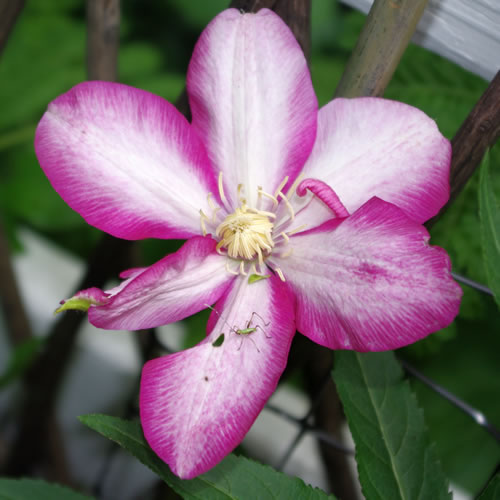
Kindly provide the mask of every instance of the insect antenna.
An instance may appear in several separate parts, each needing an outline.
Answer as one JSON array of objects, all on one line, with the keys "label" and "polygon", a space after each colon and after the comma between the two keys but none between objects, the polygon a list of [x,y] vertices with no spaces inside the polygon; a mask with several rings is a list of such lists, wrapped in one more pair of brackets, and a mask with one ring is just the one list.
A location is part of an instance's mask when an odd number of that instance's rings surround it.
[{"label": "insect antenna", "polygon": [[231,331],[236,332],[235,328],[231,326],[227,320],[219,313],[219,311],[213,307],[207,304],[205,304],[203,305],[215,312],[219,318],[223,320],[224,323],[228,326]]}]

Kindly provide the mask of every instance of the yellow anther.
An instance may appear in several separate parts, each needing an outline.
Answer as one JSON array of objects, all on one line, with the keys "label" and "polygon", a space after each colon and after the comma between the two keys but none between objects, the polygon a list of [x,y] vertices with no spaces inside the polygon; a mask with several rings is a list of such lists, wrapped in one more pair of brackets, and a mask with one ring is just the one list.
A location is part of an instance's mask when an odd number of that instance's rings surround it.
[{"label": "yellow anther", "polygon": [[[257,206],[259,206],[263,196],[272,201],[271,211],[260,210],[254,206],[248,206],[243,196],[245,189],[243,184],[237,185],[237,197],[241,205],[221,221],[215,229],[215,237],[219,240],[215,248],[218,253],[227,257],[226,271],[233,275],[256,276],[269,277],[265,272],[270,266],[282,281],[286,281],[282,270],[266,262],[272,253],[276,252],[276,257],[285,258],[292,254],[292,248],[284,248],[290,241],[291,235],[304,229],[305,225],[298,227],[292,231],[283,231],[278,234],[280,239],[277,250],[273,237],[277,208],[280,202],[285,204],[291,220],[295,219],[295,212],[288,198],[293,195],[301,180],[301,176],[297,177],[286,195],[282,192],[289,179],[287,175],[282,181],[273,195],[263,190],[261,186],[257,187],[258,195]],[[206,223],[215,224],[216,216],[220,208],[209,193],[207,201],[212,213],[211,220],[200,210],[203,234],[207,233]],[[231,210],[229,203],[225,195],[221,171],[218,178],[219,196],[226,212]],[[231,266],[232,261],[237,267]]]},{"label": "yellow anther", "polygon": [[222,237],[217,246],[218,249],[225,247],[230,258],[251,260],[258,256],[263,250],[267,252],[273,248],[274,244],[272,237],[273,224],[267,216],[255,210],[250,210],[245,205],[236,209],[235,212],[227,216],[221,224],[216,228],[216,236]]},{"label": "yellow anther", "polygon": [[229,264],[227,261],[225,266],[226,270],[226,271],[237,276],[240,274],[238,271],[233,271],[235,270],[230,269]]},{"label": "yellow anther", "polygon": [[289,177],[287,176],[285,176],[285,177],[281,183],[280,184],[276,191],[275,190],[274,197],[277,198],[278,196],[278,195],[284,187],[288,181]]},{"label": "yellow anther", "polygon": [[280,191],[278,194],[282,199],[290,213],[291,220],[294,220],[295,216],[294,210],[293,209],[290,203],[285,195]]},{"label": "yellow anther", "polygon": [[288,244],[290,240],[289,236],[284,232],[282,232],[278,235],[281,236],[282,236],[285,241],[286,244]]},{"label": "yellow anther", "polygon": [[291,248],[290,248],[285,252],[279,255],[280,258],[286,258],[292,255],[293,251],[293,247]]},{"label": "yellow anther", "polygon": [[245,275],[243,276],[247,276],[247,273],[245,272],[244,261],[242,261],[244,260],[240,261],[240,265],[239,270],[240,274]]},{"label": "yellow anther", "polygon": [[230,206],[229,205],[227,198],[225,196],[223,185],[223,175],[222,170],[220,173],[219,171],[218,181],[218,185],[219,193],[221,200],[226,207]]},{"label": "yellow anther", "polygon": [[275,206],[278,204],[278,199],[274,196],[264,191],[263,191],[262,187],[259,186],[258,189],[258,194],[260,199],[263,195],[264,196],[272,200]]},{"label": "yellow anther", "polygon": [[302,172],[295,180],[289,189],[286,194],[286,197],[289,199],[294,195],[297,188],[299,184],[302,180],[304,178],[304,174]]},{"label": "yellow anther", "polygon": [[274,270],[278,275],[280,279],[284,282],[286,282],[286,280],[281,269],[278,267],[277,266]]},{"label": "yellow anther", "polygon": [[257,248],[258,258],[259,266],[262,266],[263,264],[263,256],[261,251],[260,248]]},{"label": "yellow anther", "polygon": [[272,212],[265,211],[247,207],[245,204],[241,207],[244,208],[248,212],[254,213],[260,215],[271,218],[275,219],[276,218],[276,214]]},{"label": "yellow anther", "polygon": [[298,227],[291,231],[288,231],[288,235],[291,236],[306,229],[308,225],[304,224],[299,226]]},{"label": "yellow anther", "polygon": [[208,235],[207,234],[207,232],[205,222],[208,218],[201,208],[200,210],[201,222],[201,227],[203,235],[204,236]]},{"label": "yellow anther", "polygon": [[215,210],[216,208],[216,206],[212,198],[213,196],[211,192],[210,191],[207,195],[207,202],[211,210]]},{"label": "yellow anther", "polygon": [[224,241],[219,241],[217,245],[216,246],[216,251],[221,255],[226,255],[225,253],[221,251],[221,249],[223,246]]},{"label": "yellow anther", "polygon": [[237,196],[241,204],[246,204],[246,199],[241,196],[241,192],[243,188],[243,184],[239,183],[237,187]]}]

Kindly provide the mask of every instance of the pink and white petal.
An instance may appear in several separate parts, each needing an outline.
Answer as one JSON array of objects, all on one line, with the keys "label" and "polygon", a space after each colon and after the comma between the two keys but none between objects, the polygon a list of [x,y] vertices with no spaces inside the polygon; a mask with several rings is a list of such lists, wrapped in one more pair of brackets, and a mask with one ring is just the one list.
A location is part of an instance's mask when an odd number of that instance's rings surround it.
[{"label": "pink and white petal", "polygon": [[450,274],[450,261],[444,249],[428,246],[429,235],[425,228],[412,221],[398,207],[374,197],[346,219],[335,219],[314,230],[298,234],[291,239],[292,255],[287,258],[271,260],[271,264],[280,267],[296,296],[297,302],[297,329],[315,342],[333,349],[352,349],[358,351],[378,351],[398,348],[414,342],[448,325],[458,313],[462,291]]},{"label": "pink and white petal", "polygon": [[206,198],[209,191],[216,193],[216,179],[202,143],[185,118],[167,101],[148,92],[120,84],[100,81],[81,83],[53,101],[39,123],[35,139],[35,149],[41,166],[55,189],[68,204],[91,224],[115,236],[127,239],[158,238],[184,238],[200,234],[200,208],[210,213]]},{"label": "pink and white petal", "polygon": [[113,289],[113,295],[105,305],[89,308],[89,321],[99,328],[134,330],[149,328],[167,324],[184,318],[206,308],[206,304],[212,304],[223,294],[235,277],[225,270],[226,258],[215,251],[216,242],[209,237],[192,237],[176,253],[168,255],[147,269],[129,278],[124,286]]},{"label": "pink and white petal", "polygon": [[[184,479],[192,478],[212,468],[239,444],[273,392],[285,367],[292,338],[295,332],[293,313],[293,298],[286,285],[274,277],[251,284],[241,275],[223,300],[215,306],[220,315],[214,328],[204,341],[191,349],[150,361],[145,366],[142,373],[140,397],[140,414],[145,437],[152,448],[170,467],[175,474]],[[238,335],[236,331],[249,325],[257,330],[247,335]],[[223,334],[225,339],[219,347],[215,342]]]},{"label": "pink and white petal", "polygon": [[395,204],[405,211],[413,220],[422,223],[436,214],[449,198],[449,170],[451,158],[451,147],[449,141],[442,136],[433,120],[419,110],[406,104],[379,98],[360,98],[356,99],[335,99],[319,110],[317,139],[312,153],[304,168],[304,175],[322,180],[334,189],[350,213],[374,196]]},{"label": "pink and white petal", "polygon": [[106,291],[107,295],[112,296],[117,294],[135,278],[143,272],[149,268],[147,267],[143,267],[141,268],[133,268],[122,271],[118,276],[123,280],[118,285]]},{"label": "pink and white petal", "polygon": [[204,140],[211,160],[223,173],[225,193],[233,207],[239,204],[236,187],[241,183],[245,189],[243,194],[250,206],[256,206],[258,185],[272,195],[286,175],[293,181],[311,152],[316,135],[317,103],[305,58],[293,34],[279,16],[265,8],[254,14],[241,14],[237,9],[228,9],[216,17],[203,32],[195,48],[188,71],[187,86],[193,119],[192,124]]},{"label": "pink and white petal", "polygon": [[138,267],[136,268],[132,268],[122,271],[119,275],[120,278],[125,279],[129,278],[134,277],[141,273],[148,268],[146,267]]}]

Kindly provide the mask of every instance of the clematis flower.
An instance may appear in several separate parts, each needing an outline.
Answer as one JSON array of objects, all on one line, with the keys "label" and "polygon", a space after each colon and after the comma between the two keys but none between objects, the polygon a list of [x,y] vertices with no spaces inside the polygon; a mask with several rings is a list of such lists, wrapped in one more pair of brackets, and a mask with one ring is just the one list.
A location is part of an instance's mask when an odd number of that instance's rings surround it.
[{"label": "clematis flower", "polygon": [[421,224],[437,213],[449,197],[450,145],[430,118],[415,108],[380,98],[335,99],[319,111],[306,61],[292,33],[276,14],[266,9],[247,15],[231,8],[217,16],[202,33],[191,59],[186,83],[193,119],[190,124],[171,104],[147,92],[115,83],[83,82],[51,102],[36,131],[35,148],[42,168],[60,196],[90,224],[116,237],[134,240],[145,238],[187,238],[181,249],[147,268],[127,270],[120,276],[125,280],[113,290],[89,289],[64,302],[60,309],[87,309],[90,322],[101,329],[147,329],[179,320],[213,305],[205,339],[194,348],[149,361],[143,369],[140,394],[140,414],[145,437],[155,452],[182,478],[192,478],[211,468],[238,445],[274,390],[283,371],[295,330],[327,348],[378,351],[402,347],[448,325],[458,312],[461,291],[450,275],[450,262],[444,250],[428,245],[429,234]]}]

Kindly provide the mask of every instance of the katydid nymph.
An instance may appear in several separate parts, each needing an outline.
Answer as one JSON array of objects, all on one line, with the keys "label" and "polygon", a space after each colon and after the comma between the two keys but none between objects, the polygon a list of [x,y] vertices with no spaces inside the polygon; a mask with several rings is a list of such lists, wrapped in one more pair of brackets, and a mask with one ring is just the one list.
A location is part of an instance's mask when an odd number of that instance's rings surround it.
[{"label": "katydid nymph", "polygon": [[[207,304],[205,304],[208,308],[214,311],[217,315],[220,318],[227,324],[230,330],[237,335],[241,336],[242,338],[238,351],[241,349],[243,342],[244,338],[248,337],[252,342],[259,353],[260,351],[258,347],[251,335],[257,331],[257,329],[261,330],[266,338],[272,338],[266,332],[262,326],[258,324],[252,325],[255,315],[259,318],[266,327],[271,323],[265,321],[257,312],[253,312],[250,318],[247,322],[245,328],[239,329],[236,326],[232,327],[224,317],[213,307]],[[215,347],[219,347],[224,340],[224,333],[220,333],[219,337],[211,344]]]}]

